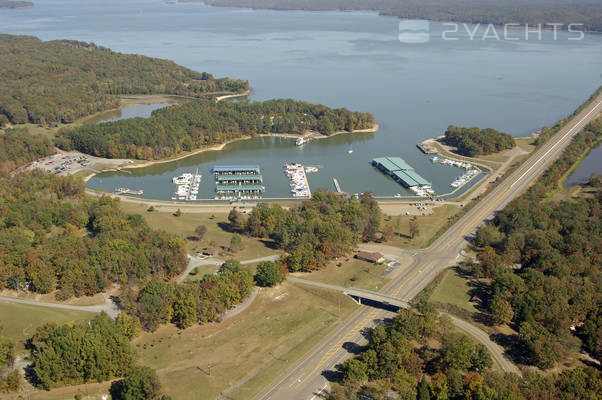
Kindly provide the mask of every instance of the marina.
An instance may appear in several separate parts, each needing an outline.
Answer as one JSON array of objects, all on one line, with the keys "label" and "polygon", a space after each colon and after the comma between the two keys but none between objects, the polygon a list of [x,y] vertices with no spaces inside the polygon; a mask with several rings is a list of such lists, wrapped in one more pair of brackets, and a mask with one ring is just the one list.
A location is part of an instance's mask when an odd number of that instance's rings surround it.
[{"label": "marina", "polygon": [[[263,199],[293,199],[289,180],[281,168],[286,163],[298,162],[304,165],[312,193],[321,187],[334,189],[332,177],[337,178],[343,190],[351,193],[372,192],[376,198],[414,198],[414,192],[369,165],[372,159],[386,155],[400,156],[430,182],[437,195],[449,192],[450,184],[466,171],[432,162],[415,146],[426,139],[440,136],[449,124],[489,127],[520,137],[562,118],[581,104],[599,82],[600,35],[586,35],[577,47],[566,32],[558,32],[558,40],[554,40],[552,32],[543,32],[539,41],[462,41],[463,46],[452,46],[440,37],[447,27],[432,21],[430,46],[403,46],[392,42],[399,21],[367,13],[328,13],[280,12],[277,19],[268,11],[241,12],[235,9],[220,9],[189,3],[156,9],[163,2],[113,2],[120,11],[119,17],[106,14],[107,7],[100,4],[90,18],[95,18],[87,39],[124,52],[167,58],[198,71],[209,70],[219,75],[248,79],[253,89],[248,100],[255,101],[289,97],[336,108],[372,112],[381,127],[377,133],[340,134],[294,146],[300,135],[283,137],[261,136],[228,144],[222,150],[199,153],[184,159],[132,169],[131,173],[108,171],[93,177],[87,182],[88,188],[113,193],[119,186],[145,190],[141,198],[169,201],[174,193],[171,177],[199,169],[203,176],[197,201],[214,201],[215,179],[208,179],[212,165],[262,164],[262,183],[266,188]],[[43,40],[78,38],[74,24],[82,16],[79,4],[43,2],[31,9],[2,19],[5,32],[37,35],[42,25]],[[237,31],[230,29],[232,23],[245,28],[249,40],[254,40],[266,50],[259,59]],[[453,58],[464,66],[452,80],[449,76],[449,66],[445,61]],[[481,179],[482,173],[449,196],[459,196]],[[493,54],[505,62],[493,63],[483,70],[482,59]],[[225,45],[216,47],[207,37],[220,37]],[[309,165],[323,165],[319,172],[310,176]],[[371,79],[358,79],[358,64],[348,60],[360,60],[361,74]],[[473,93],[462,102],[456,101],[460,92]],[[570,63],[571,75],[565,73],[570,59],[581,59],[581,63]],[[151,26],[164,26],[165,32],[153,33]],[[143,46],[150,34],[155,46]],[[272,40],[287,32],[288,41]],[[117,33],[127,24],[127,38]],[[135,18],[142,8],[148,18]],[[137,114],[131,106],[132,116],[147,117],[147,113]],[[534,94],[542,100],[533,103]],[[291,48],[299,52],[294,57]]]}]

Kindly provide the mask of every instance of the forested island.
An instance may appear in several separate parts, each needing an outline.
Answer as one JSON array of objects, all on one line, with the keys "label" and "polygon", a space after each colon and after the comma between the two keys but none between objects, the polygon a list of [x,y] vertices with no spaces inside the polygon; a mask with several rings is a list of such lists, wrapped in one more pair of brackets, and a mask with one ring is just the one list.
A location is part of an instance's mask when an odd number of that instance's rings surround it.
[{"label": "forested island", "polygon": [[14,9],[25,8],[29,8],[34,6],[34,2],[24,1],[4,0],[0,0],[0,9]]},{"label": "forested island", "polygon": [[[540,23],[545,27],[545,23],[563,23],[560,29],[567,30],[570,23],[583,23],[582,27],[572,28],[593,31],[602,31],[602,10],[597,2],[590,0],[573,1],[567,0],[541,0],[537,1],[519,0],[507,0],[503,2],[491,0],[459,0],[453,1],[431,0],[203,0],[205,4],[223,7],[238,7],[258,9],[322,11],[352,11],[356,10],[377,11],[382,15],[398,17],[404,19],[418,19],[502,25],[508,23],[535,26]],[[201,0],[179,0],[184,2]]]},{"label": "forested island", "polygon": [[44,125],[59,123],[71,123],[81,117],[120,106],[119,95],[166,94],[197,97],[214,94],[243,93],[249,89],[248,82],[229,78],[216,79],[211,74],[197,72],[178,65],[171,61],[137,55],[121,54],[91,43],[66,40],[59,40],[44,42],[34,37],[0,34],[0,125],[10,122],[14,124],[32,123]]},{"label": "forested island", "polygon": [[77,150],[85,153],[108,158],[132,158],[150,160],[168,157],[209,145],[220,144],[242,137],[263,134],[291,133],[299,135],[313,130],[324,135],[330,135],[338,131],[351,132],[358,129],[374,128],[374,116],[369,113],[352,112],[345,109],[331,109],[325,106],[287,99],[271,100],[260,102],[217,102],[205,99],[199,99],[188,103],[155,110],[149,118],[135,118],[78,127],[61,131],[56,144],[66,150]]},{"label": "forested island", "polygon": [[480,129],[476,127],[469,128],[465,127],[458,127],[451,125],[447,128],[444,137],[444,142],[449,145],[456,147],[458,153],[465,156],[472,157],[479,155],[487,155],[504,150],[513,148],[515,144],[513,137],[507,133],[503,133],[491,128]]}]

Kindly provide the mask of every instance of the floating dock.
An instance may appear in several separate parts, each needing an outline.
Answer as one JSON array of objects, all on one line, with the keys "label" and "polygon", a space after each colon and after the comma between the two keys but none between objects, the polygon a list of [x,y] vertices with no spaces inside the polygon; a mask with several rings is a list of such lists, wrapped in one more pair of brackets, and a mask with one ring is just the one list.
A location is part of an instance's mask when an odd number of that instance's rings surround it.
[{"label": "floating dock", "polygon": [[114,191],[118,194],[140,195],[144,194],[143,190],[134,190],[127,188],[118,188]]},{"label": "floating dock", "polygon": [[219,195],[237,195],[242,194],[249,195],[259,195],[265,192],[265,188],[260,185],[220,185],[216,187],[216,193]]},{"label": "floating dock", "polygon": [[216,175],[216,183],[219,184],[233,185],[256,184],[262,184],[263,180],[262,175],[256,174],[237,175],[231,174],[226,174],[222,175]]},{"label": "floating dock", "polygon": [[263,185],[263,178],[261,174],[261,169],[259,165],[228,165],[224,166],[213,166],[212,171],[215,177],[216,187],[215,191],[218,197],[226,200],[237,197],[242,198],[254,198],[259,197],[266,191]]},{"label": "floating dock", "polygon": [[260,174],[260,165],[227,165],[225,166],[215,166],[212,168],[212,172],[216,177],[219,175],[250,175],[248,174],[256,175]]},{"label": "floating dock", "polygon": [[372,165],[379,169],[384,173],[390,176],[405,187],[407,188],[416,187],[430,187],[432,184],[415,172],[413,168],[402,159],[398,157],[380,157],[372,160]]}]

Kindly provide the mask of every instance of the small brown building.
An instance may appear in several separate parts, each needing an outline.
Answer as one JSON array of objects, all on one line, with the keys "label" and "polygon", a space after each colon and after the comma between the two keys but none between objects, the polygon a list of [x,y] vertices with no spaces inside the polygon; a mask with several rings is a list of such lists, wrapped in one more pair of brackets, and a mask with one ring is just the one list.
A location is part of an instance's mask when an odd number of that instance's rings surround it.
[{"label": "small brown building", "polygon": [[373,263],[379,263],[384,261],[384,257],[381,253],[375,252],[371,252],[359,251],[355,256],[355,258],[365,261]]},{"label": "small brown building", "polygon": [[215,254],[215,250],[210,248],[208,248],[203,250],[203,255],[210,256],[214,256]]}]

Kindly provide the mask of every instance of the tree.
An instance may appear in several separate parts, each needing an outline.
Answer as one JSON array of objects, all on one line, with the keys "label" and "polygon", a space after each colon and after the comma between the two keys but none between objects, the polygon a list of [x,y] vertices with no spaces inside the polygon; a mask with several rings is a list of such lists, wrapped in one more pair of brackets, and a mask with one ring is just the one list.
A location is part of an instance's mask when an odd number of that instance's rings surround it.
[{"label": "tree", "polygon": [[114,383],[111,387],[111,394],[114,399],[121,400],[158,400],[162,398],[160,392],[161,386],[159,380],[154,370],[145,366],[138,366],[140,367],[135,367],[125,376],[123,380]]},{"label": "tree", "polygon": [[141,332],[142,328],[139,319],[135,316],[133,316],[122,311],[117,317],[116,321],[117,325],[128,339],[131,340],[138,336]]},{"label": "tree", "polygon": [[417,400],[429,400],[431,399],[430,390],[430,386],[427,380],[426,381],[426,376],[423,376],[423,377],[418,386],[417,395]]},{"label": "tree", "polygon": [[476,370],[481,372],[491,367],[492,365],[492,359],[490,354],[485,345],[478,343],[475,347],[472,358],[472,368],[476,369]]},{"label": "tree", "polygon": [[229,214],[228,216],[228,220],[230,225],[230,229],[234,232],[242,232],[244,229],[246,222],[243,214],[242,214],[235,209],[232,209]]},{"label": "tree", "polygon": [[0,367],[8,364],[12,364],[14,360],[14,349],[15,347],[13,341],[5,337],[0,336]]},{"label": "tree", "polygon": [[243,241],[240,235],[236,234],[235,234],[231,237],[230,244],[230,250],[234,252],[241,250],[243,245]]},{"label": "tree", "polygon": [[242,266],[239,260],[229,259],[224,262],[220,267],[219,272],[220,274],[227,273],[237,273],[241,271],[242,270]]},{"label": "tree", "polygon": [[420,235],[420,229],[419,224],[416,217],[410,219],[409,224],[410,237],[413,239],[418,236]]},{"label": "tree", "polygon": [[280,272],[280,267],[279,263],[270,261],[259,263],[256,270],[255,279],[258,285],[263,286],[274,286],[281,282],[282,282],[283,278]]},{"label": "tree", "polygon": [[200,225],[195,228],[195,232],[196,236],[199,241],[203,240],[204,237],[207,231],[207,229],[205,225]]},{"label": "tree", "polygon": [[343,378],[345,381],[356,382],[360,383],[368,380],[367,367],[364,363],[357,359],[349,359],[342,364],[341,369],[343,374]]},{"label": "tree", "polygon": [[197,311],[199,300],[197,296],[192,289],[181,287],[180,286],[176,292],[175,301],[173,305],[174,312],[172,320],[179,328],[184,329],[189,327],[196,323],[197,323]]},{"label": "tree", "polygon": [[472,367],[472,361],[474,345],[469,337],[459,333],[451,332],[444,335],[442,341],[442,358],[444,363],[448,368],[452,368],[465,371]]},{"label": "tree", "polygon": [[494,296],[490,304],[489,309],[491,318],[494,324],[498,325],[502,325],[507,324],[511,322],[514,315],[514,312],[509,302],[500,294]]},{"label": "tree", "polygon": [[431,389],[433,400],[448,400],[450,396],[448,386],[447,379],[446,375],[440,372],[436,372],[432,377],[431,382]]},{"label": "tree", "polygon": [[180,208],[179,207],[173,215],[176,217],[179,217],[183,215],[183,214]]}]

